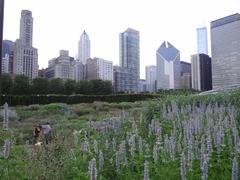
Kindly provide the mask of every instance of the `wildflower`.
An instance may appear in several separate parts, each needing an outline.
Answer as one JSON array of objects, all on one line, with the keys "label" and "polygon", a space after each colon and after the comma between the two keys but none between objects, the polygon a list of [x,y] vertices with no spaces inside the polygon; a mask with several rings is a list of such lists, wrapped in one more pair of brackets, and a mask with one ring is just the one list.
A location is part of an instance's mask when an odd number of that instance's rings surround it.
[{"label": "wildflower", "polygon": [[149,180],[149,165],[148,161],[145,160],[144,167],[144,180]]},{"label": "wildflower", "polygon": [[100,170],[103,169],[104,163],[104,158],[103,153],[100,149],[99,156],[99,168]]},{"label": "wildflower", "polygon": [[93,146],[94,144],[94,151],[96,155],[98,152],[98,144],[97,140],[94,139]]},{"label": "wildflower", "polygon": [[85,152],[89,152],[90,151],[89,142],[85,140],[82,145],[82,151]]},{"label": "wildflower", "polygon": [[232,162],[232,180],[238,180],[238,163],[236,158],[235,156]]},{"label": "wildflower", "polygon": [[201,168],[202,172],[202,180],[207,180],[208,174],[208,167],[207,156],[208,155],[204,154],[203,163]]},{"label": "wildflower", "polygon": [[118,152],[116,152],[116,156],[115,161],[117,171],[121,170],[120,169],[120,153]]},{"label": "wildflower", "polygon": [[158,147],[156,143],[153,148],[153,155],[154,163],[157,163],[158,157]]},{"label": "wildflower", "polygon": [[184,153],[182,153],[181,158],[181,174],[182,180],[186,180],[187,179],[186,174],[186,166],[185,157]]},{"label": "wildflower", "polygon": [[8,159],[10,153],[10,149],[11,143],[9,140],[5,140],[4,143],[3,149],[3,153],[2,154],[5,159]]},{"label": "wildflower", "polygon": [[96,161],[94,157],[91,161],[89,161],[88,171],[90,178],[90,180],[97,180],[97,174]]}]

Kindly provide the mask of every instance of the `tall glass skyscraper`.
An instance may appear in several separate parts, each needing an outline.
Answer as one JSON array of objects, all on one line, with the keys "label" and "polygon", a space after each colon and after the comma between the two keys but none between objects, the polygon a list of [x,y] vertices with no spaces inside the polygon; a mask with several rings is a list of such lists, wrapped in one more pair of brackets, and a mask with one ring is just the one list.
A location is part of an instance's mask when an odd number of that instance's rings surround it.
[{"label": "tall glass skyscraper", "polygon": [[80,38],[80,40],[78,44],[78,57],[80,62],[84,65],[86,65],[86,62],[89,57],[90,59],[90,42],[88,34],[85,31],[85,29]]},{"label": "tall glass skyscraper", "polygon": [[203,28],[198,28],[197,31],[197,48],[198,54],[204,54],[208,55],[208,43],[207,32],[207,28],[205,27],[201,27]]},{"label": "tall glass skyscraper", "polygon": [[137,92],[138,90],[138,85],[140,77],[140,65],[139,46],[139,32],[135,30],[128,28],[125,32],[121,33],[120,34],[120,63],[119,63],[121,67],[129,69],[131,73],[130,77],[130,81],[131,87],[128,89],[132,92]]}]

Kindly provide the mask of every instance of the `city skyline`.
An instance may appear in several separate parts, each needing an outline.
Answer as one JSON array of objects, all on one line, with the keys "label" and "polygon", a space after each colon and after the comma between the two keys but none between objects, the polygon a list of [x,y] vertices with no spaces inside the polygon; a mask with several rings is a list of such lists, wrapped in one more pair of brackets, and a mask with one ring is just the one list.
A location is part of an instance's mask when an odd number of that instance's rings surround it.
[{"label": "city skyline", "polygon": [[[140,60],[141,78],[144,77],[146,65],[156,65],[155,58],[155,52],[160,43],[166,39],[173,43],[181,51],[181,60],[190,62],[190,55],[195,54],[197,41],[196,38],[196,29],[205,25],[208,27],[208,37],[210,37],[209,32],[210,21],[239,12],[240,10],[240,2],[237,0],[223,1],[219,2],[215,0],[209,2],[206,0],[194,2],[186,0],[180,2],[173,0],[166,2],[161,2],[153,0],[151,3],[145,0],[140,2],[135,0],[128,2],[127,5],[122,1],[113,2],[106,0],[100,2],[93,0],[80,2],[75,0],[70,1],[57,1],[53,0],[49,2],[47,7],[44,1],[36,1],[24,0],[20,1],[12,0],[7,0],[5,4],[4,38],[15,41],[18,37],[19,33],[18,29],[19,25],[19,15],[22,9],[28,9],[32,11],[34,19],[34,31],[33,46],[39,49],[39,68],[47,67],[48,60],[56,54],[61,49],[69,50],[71,56],[77,56],[77,43],[82,32],[86,30],[91,38],[92,53],[92,57],[100,57],[113,61],[114,65],[119,63],[118,34],[129,27],[140,31]],[[86,7],[79,12],[79,6]],[[58,6],[52,14],[54,6]],[[66,9],[70,9],[65,14]],[[204,15],[201,10],[204,9]],[[104,6],[108,4],[107,8]]]}]

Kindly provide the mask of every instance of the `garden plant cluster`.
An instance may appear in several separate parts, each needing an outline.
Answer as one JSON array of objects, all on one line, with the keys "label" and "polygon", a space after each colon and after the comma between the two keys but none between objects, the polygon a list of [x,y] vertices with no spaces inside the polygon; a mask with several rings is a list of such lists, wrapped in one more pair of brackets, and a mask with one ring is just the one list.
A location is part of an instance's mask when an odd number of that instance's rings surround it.
[{"label": "garden plant cluster", "polygon": [[[1,144],[4,146],[0,160],[0,175],[5,179],[17,178],[22,179],[84,179],[96,180],[111,179],[142,179],[147,180],[152,179],[156,180],[161,179],[200,179],[204,180],[211,179],[224,180],[228,179],[237,180],[239,176],[239,163],[240,145],[239,126],[240,116],[239,111],[240,103],[240,91],[230,93],[211,95],[172,96],[139,103],[127,103],[120,105],[114,104],[115,111],[103,116],[112,107],[107,103],[100,103],[95,107],[95,111],[90,111],[86,113],[80,113],[75,110],[81,107],[77,105],[73,106],[64,104],[39,106],[36,111],[42,111],[43,107],[52,107],[51,111],[47,110],[44,114],[49,113],[44,118],[50,117],[58,111],[59,115],[53,122],[55,124],[53,137],[49,145],[35,146],[29,141],[20,143],[16,138],[10,124],[8,129],[1,129]],[[78,114],[88,118],[80,119],[74,112]],[[108,107],[103,110],[101,111],[102,106]]]}]

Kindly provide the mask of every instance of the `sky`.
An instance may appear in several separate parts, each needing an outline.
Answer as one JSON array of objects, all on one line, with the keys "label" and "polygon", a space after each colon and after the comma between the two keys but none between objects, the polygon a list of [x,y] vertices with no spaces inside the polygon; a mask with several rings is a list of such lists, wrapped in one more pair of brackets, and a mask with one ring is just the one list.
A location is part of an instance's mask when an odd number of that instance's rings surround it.
[{"label": "sky", "polygon": [[179,49],[182,61],[190,62],[190,56],[197,53],[197,48],[196,29],[203,26],[208,27],[209,51],[211,54],[209,26],[211,21],[236,13],[240,13],[240,0],[5,0],[4,34],[2,38],[14,41],[19,37],[21,10],[25,9],[31,10],[34,18],[33,35],[33,46],[38,49],[38,61],[40,69],[48,67],[48,60],[58,56],[61,49],[68,50],[71,57],[77,57],[78,42],[83,31],[85,30],[89,36],[91,43],[91,57],[98,57],[112,61],[114,65],[119,65],[119,33],[123,32],[129,27],[140,31],[140,66],[141,78],[145,78],[145,65],[156,65],[156,51],[161,44],[166,40]]}]

